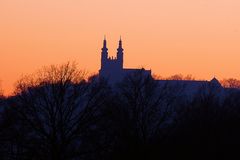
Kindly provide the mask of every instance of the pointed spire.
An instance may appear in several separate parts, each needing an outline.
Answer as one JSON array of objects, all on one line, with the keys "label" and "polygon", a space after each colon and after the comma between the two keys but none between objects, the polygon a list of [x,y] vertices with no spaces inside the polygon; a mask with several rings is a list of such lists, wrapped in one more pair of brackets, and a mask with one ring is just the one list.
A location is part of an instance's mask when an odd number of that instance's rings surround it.
[{"label": "pointed spire", "polygon": [[119,64],[119,68],[122,69],[123,69],[123,52],[124,50],[122,46],[122,40],[120,35],[119,45],[117,51],[117,60]]},{"label": "pointed spire", "polygon": [[122,49],[122,40],[120,35],[119,46],[118,48]]},{"label": "pointed spire", "polygon": [[106,35],[104,35],[103,48],[107,48],[107,46]]},{"label": "pointed spire", "polygon": [[108,54],[107,42],[105,34],[104,37],[103,44],[102,53],[104,53]]},{"label": "pointed spire", "polygon": [[124,48],[123,50],[122,44],[122,40],[120,35],[119,45],[117,51],[118,56],[119,54],[123,54]]}]

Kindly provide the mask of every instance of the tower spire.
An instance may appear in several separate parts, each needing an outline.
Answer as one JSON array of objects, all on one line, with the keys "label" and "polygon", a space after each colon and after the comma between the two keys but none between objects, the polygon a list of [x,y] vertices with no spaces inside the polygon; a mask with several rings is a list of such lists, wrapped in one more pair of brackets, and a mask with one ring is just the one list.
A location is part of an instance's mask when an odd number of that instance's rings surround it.
[{"label": "tower spire", "polygon": [[101,55],[101,69],[103,69],[106,65],[108,57],[108,53],[107,42],[106,37],[104,34],[103,47],[101,50],[102,50]]},{"label": "tower spire", "polygon": [[117,52],[123,52],[122,44],[122,40],[120,35],[119,45],[117,50],[119,51]]},{"label": "tower spire", "polygon": [[124,50],[122,46],[122,40],[120,35],[119,45],[117,51],[117,59],[119,63],[121,70],[123,67],[123,52]]},{"label": "tower spire", "polygon": [[106,35],[104,35],[103,48],[107,48],[107,46]]}]

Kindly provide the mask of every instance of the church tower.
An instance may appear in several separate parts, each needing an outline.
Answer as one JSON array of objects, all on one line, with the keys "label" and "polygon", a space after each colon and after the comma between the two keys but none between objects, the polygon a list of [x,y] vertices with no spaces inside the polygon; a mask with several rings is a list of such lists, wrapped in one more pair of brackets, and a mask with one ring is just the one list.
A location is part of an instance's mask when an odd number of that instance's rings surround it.
[{"label": "church tower", "polygon": [[104,69],[106,66],[106,64],[108,60],[108,51],[106,37],[104,37],[103,46],[101,54],[101,69]]},{"label": "church tower", "polygon": [[[116,57],[109,57],[108,54],[107,42],[105,37],[104,36],[103,47],[101,53],[101,67],[99,71],[99,77],[102,78],[106,79],[109,83],[110,84],[114,84],[122,81],[124,77],[130,74],[134,74],[136,72],[140,70],[142,72],[143,70],[137,69],[124,69],[123,66],[123,54],[124,49],[123,49],[121,37],[118,44],[117,53]],[[144,70],[144,74],[145,75],[150,75],[151,77],[151,70]]]},{"label": "church tower", "polygon": [[122,47],[122,41],[120,36],[119,45],[117,51],[117,59],[120,69],[123,69],[123,53],[124,49]]}]

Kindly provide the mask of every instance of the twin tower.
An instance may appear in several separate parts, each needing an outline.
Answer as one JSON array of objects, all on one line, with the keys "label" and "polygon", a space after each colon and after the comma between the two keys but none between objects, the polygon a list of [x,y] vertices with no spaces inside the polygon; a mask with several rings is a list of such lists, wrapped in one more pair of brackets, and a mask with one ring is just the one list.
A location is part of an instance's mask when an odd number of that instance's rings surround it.
[{"label": "twin tower", "polygon": [[122,70],[123,68],[123,51],[124,49],[122,47],[122,41],[120,37],[119,44],[117,51],[117,56],[113,58],[114,57],[109,57],[108,55],[108,51],[106,38],[104,38],[102,51],[101,54],[101,70],[108,70],[110,69],[115,71]]},{"label": "twin tower", "polygon": [[137,69],[123,68],[123,54],[122,41],[120,37],[119,43],[118,50],[117,48],[117,53],[116,57],[109,57],[108,54],[107,42],[105,38],[104,38],[102,51],[101,54],[101,67],[99,71],[99,77],[104,78],[110,83],[114,83],[119,82],[126,76],[130,74],[132,74],[138,71],[144,72],[142,73],[145,75],[151,75],[151,70],[139,69]]},{"label": "twin tower", "polygon": [[104,38],[102,51],[101,54],[101,67],[99,71],[99,76],[109,80],[110,82],[114,82],[118,81],[123,78],[124,71],[123,66],[123,54],[122,41],[120,37],[119,43],[118,50],[117,48],[117,53],[116,57],[109,57],[108,55],[108,51],[106,38]]}]

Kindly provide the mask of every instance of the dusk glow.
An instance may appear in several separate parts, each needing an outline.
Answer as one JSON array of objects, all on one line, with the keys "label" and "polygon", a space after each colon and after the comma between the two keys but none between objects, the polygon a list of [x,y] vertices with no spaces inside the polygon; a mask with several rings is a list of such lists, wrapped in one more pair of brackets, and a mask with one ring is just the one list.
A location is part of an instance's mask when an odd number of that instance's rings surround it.
[{"label": "dusk glow", "polygon": [[94,0],[1,0],[0,3],[0,77],[2,88],[6,94],[10,94],[14,88],[14,84],[22,75],[31,73],[44,66],[55,64],[60,64],[69,61],[74,61],[78,63],[80,68],[92,72],[97,73],[100,67],[100,56],[103,38],[105,34],[108,42],[109,53],[112,57],[116,54],[120,35],[122,36],[124,52],[124,67],[144,67],[147,69],[151,69],[153,73],[163,76],[168,76],[180,73],[184,75],[191,74],[198,79],[205,79],[210,80],[214,75],[219,79],[232,77],[239,78],[240,66],[240,0],[165,0]]}]

